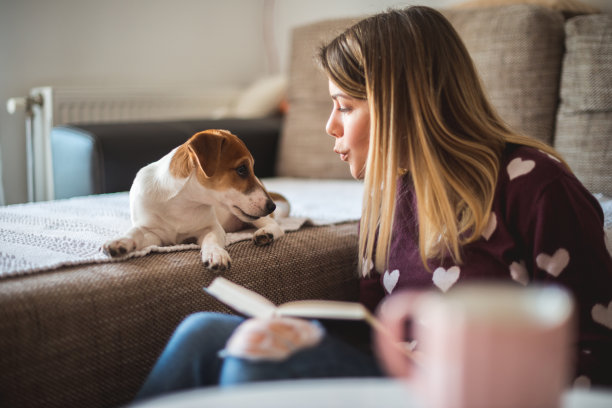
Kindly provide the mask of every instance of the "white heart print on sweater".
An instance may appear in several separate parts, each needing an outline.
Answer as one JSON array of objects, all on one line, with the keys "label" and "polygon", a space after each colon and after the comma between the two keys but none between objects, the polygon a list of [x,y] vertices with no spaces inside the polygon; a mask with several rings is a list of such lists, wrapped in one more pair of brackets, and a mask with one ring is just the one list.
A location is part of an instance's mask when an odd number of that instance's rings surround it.
[{"label": "white heart print on sweater", "polygon": [[386,270],[383,276],[383,285],[388,294],[392,293],[392,292],[397,284],[399,279],[399,270],[396,269],[391,272],[387,271]]},{"label": "white heart print on sweater", "polygon": [[486,226],[481,235],[488,241],[495,231],[497,227],[497,218],[494,212],[491,212]]},{"label": "white heart print on sweater", "polygon": [[519,283],[524,286],[527,286],[529,282],[529,277],[527,269],[526,269],[524,261],[514,262],[509,266],[511,276],[513,280]]},{"label": "white heart print on sweater", "polygon": [[551,275],[557,278],[569,263],[570,259],[569,253],[565,248],[560,248],[551,256],[544,253],[539,254],[536,258],[536,263],[539,268],[544,270]]},{"label": "white heart print on sweater", "polygon": [[591,316],[594,321],[608,328],[608,329],[612,329],[612,300],[607,307],[601,304],[594,305],[591,311]]},{"label": "white heart print on sweater", "polygon": [[519,156],[510,162],[507,167],[507,170],[510,180],[512,180],[523,175],[527,174],[532,171],[535,166],[535,162],[532,160],[522,160]]},{"label": "white heart print on sweater", "polygon": [[433,283],[440,289],[445,292],[449,289],[456,283],[459,278],[460,274],[460,268],[457,266],[452,266],[448,270],[442,267],[438,267],[433,274]]}]

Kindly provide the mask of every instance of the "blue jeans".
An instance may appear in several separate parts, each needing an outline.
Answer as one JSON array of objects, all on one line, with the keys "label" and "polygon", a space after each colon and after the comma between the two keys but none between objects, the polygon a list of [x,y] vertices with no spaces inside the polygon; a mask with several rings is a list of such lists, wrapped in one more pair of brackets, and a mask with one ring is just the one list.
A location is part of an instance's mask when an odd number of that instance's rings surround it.
[{"label": "blue jeans", "polygon": [[222,357],[218,355],[235,329],[245,319],[235,316],[209,312],[202,312],[188,316],[177,328],[136,397],[137,400],[148,398],[175,391],[211,385],[228,386],[249,382],[283,379],[372,376],[379,376],[383,375],[374,357],[327,333],[318,345],[297,352],[284,361],[276,362],[256,362],[234,357]]}]

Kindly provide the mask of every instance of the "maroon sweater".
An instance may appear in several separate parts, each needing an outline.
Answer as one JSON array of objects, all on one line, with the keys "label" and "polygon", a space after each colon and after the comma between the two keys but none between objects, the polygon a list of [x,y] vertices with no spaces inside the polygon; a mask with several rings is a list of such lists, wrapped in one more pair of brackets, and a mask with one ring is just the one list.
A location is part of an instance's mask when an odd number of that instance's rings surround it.
[{"label": "maroon sweater", "polygon": [[418,250],[418,230],[414,192],[408,174],[400,180],[397,197],[396,214],[393,227],[388,270],[378,273],[374,271],[361,281],[361,301],[373,310],[384,296],[402,289],[432,289],[446,292],[469,280],[489,280],[508,281],[524,286],[534,283],[552,282],[565,286],[573,293],[578,307],[580,333],[577,375],[585,375],[595,384],[612,384],[612,259],[605,245],[602,210],[598,202],[575,177],[558,160],[539,150],[523,146],[508,145],[503,158],[488,226],[480,239],[463,247],[461,265],[455,265],[451,258],[429,262],[430,273],[423,265]]}]

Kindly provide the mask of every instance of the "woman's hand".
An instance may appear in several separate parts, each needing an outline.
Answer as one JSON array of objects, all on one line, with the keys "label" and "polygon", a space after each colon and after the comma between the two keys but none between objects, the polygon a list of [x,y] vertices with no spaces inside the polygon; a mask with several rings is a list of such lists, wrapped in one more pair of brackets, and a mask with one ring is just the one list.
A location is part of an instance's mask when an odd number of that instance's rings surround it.
[{"label": "woman's hand", "polygon": [[238,357],[253,360],[272,360],[277,361],[285,359],[290,355],[298,350],[318,344],[324,333],[323,329],[314,323],[301,319],[285,317],[274,317],[272,318],[252,318],[247,320],[237,328],[228,341],[221,355]]}]

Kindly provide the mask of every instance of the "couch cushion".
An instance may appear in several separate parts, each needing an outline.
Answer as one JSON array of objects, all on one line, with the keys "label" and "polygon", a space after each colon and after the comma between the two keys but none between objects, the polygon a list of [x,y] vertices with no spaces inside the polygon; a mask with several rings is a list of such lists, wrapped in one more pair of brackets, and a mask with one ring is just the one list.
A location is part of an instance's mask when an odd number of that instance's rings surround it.
[{"label": "couch cushion", "polygon": [[581,16],[568,20],[566,26],[566,45],[567,51],[564,59],[561,82],[561,102],[558,113],[555,146],[564,156],[578,177],[588,189],[595,193],[602,193],[612,197],[612,16],[608,14]]},{"label": "couch cushion", "polygon": [[[504,7],[494,7],[475,10],[471,9],[442,10],[463,38],[476,64],[492,102],[502,116],[512,125],[528,134],[550,143],[552,137],[558,96],[558,85],[564,38],[563,19],[559,12],[537,6],[515,5]],[[350,178],[348,166],[339,160],[332,151],[333,142],[325,132],[325,125],[332,106],[328,93],[326,76],[318,69],[314,61],[316,48],[332,38],[352,23],[354,19],[325,21],[296,28],[293,34],[288,96],[290,106],[282,134],[277,172],[282,176],[332,178]]]},{"label": "couch cushion", "polygon": [[558,87],[564,42],[563,17],[559,12],[542,7],[526,5],[501,6],[478,9],[456,9],[443,11],[461,36],[472,57],[493,105],[504,120],[514,128],[540,140],[551,143],[553,134],[558,97]]},{"label": "couch cushion", "polygon": [[453,7],[464,8],[487,7],[505,5],[525,3],[543,6],[562,12],[566,18],[584,14],[596,13],[600,11],[600,10],[590,5],[578,0],[467,0]]},{"label": "couch cushion", "polygon": [[333,139],[325,132],[325,126],[333,105],[328,90],[328,82],[324,73],[319,69],[315,59],[319,47],[332,39],[357,20],[353,19],[339,19],[320,22],[299,27],[293,30],[289,72],[288,98],[289,108],[285,120],[279,147],[280,153],[277,165],[277,175],[282,176],[322,178],[351,178],[349,169],[345,162],[340,161],[333,151]]}]

